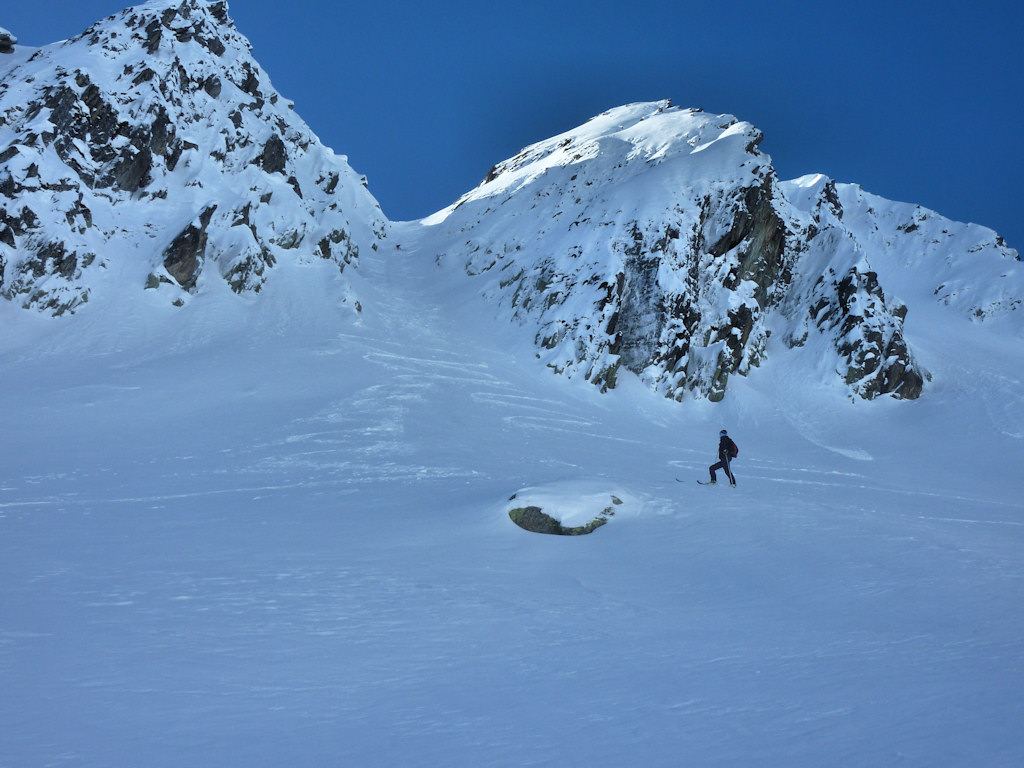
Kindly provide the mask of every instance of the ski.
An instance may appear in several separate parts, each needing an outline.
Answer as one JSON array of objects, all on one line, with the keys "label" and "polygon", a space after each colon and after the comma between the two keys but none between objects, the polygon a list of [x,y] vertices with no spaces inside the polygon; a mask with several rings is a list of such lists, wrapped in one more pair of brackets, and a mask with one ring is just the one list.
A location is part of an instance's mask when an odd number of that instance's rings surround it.
[{"label": "ski", "polygon": [[[697,484],[702,485],[708,486],[713,485],[718,485],[717,482],[704,481],[696,480]],[[689,481],[678,478],[675,478],[676,481],[682,483],[688,482]],[[730,487],[735,488],[737,485],[730,485]]]}]

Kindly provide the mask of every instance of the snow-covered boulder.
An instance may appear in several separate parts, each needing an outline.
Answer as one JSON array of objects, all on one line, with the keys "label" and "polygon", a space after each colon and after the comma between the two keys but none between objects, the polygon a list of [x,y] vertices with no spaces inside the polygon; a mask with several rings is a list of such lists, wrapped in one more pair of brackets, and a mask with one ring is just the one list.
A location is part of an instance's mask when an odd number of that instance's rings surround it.
[{"label": "snow-covered boulder", "polygon": [[610,489],[603,482],[591,480],[574,480],[522,489],[511,496],[505,506],[505,512],[512,521],[521,528],[530,532],[566,536],[577,536],[589,534],[614,520],[640,515],[643,505],[639,498],[620,488]]},{"label": "snow-covered boulder", "polygon": [[[37,50],[30,58],[4,71],[0,85],[0,297],[57,314],[75,310],[115,272],[137,289],[154,288],[176,304],[224,281],[236,293],[259,292],[278,263],[312,264],[330,261],[340,272],[386,235],[387,222],[361,177],[320,141],[277,93],[229,18],[226,3],[201,0],[155,0],[99,22],[74,39]],[[124,289],[124,282],[111,286],[111,294]],[[338,296],[351,293],[342,284]]]}]

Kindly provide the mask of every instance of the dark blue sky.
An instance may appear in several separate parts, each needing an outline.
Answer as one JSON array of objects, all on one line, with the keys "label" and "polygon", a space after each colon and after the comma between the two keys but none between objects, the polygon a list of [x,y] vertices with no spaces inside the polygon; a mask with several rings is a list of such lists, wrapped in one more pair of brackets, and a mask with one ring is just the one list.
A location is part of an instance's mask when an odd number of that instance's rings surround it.
[{"label": "dark blue sky", "polygon": [[[783,180],[816,171],[891,199],[920,203],[949,217],[991,226],[1024,254],[1024,3],[1013,1],[794,2],[539,0],[337,2],[333,0],[232,0],[231,15],[276,86],[323,141],[368,177],[370,189],[391,219],[410,219],[433,213],[475,185],[492,165],[529,144],[569,129],[607,108],[630,102],[671,98],[676,105],[730,113],[757,126],[766,134],[763,146]],[[0,7],[0,23],[27,44],[38,45],[69,37],[127,5],[123,0],[18,0]]]}]

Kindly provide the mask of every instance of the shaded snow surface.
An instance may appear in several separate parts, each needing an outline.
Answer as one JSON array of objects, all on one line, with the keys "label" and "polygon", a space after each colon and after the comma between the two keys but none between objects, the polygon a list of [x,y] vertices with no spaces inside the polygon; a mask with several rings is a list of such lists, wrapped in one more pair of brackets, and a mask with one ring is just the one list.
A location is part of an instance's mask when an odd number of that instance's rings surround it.
[{"label": "shaded snow surface", "polygon": [[[1024,558],[1022,340],[941,313],[912,339],[935,379],[919,402],[852,402],[828,376],[806,382],[786,355],[770,356],[756,378],[737,380],[723,403],[671,402],[628,380],[610,394],[546,373],[531,348],[481,315],[476,323],[455,322],[459,294],[410,246],[369,256],[361,266],[368,309],[357,319],[333,299],[330,286],[287,271],[252,302],[226,295],[175,310],[128,291],[115,311],[97,307],[70,322],[5,307],[0,353],[4,464],[0,476],[0,766],[737,766],[1024,765]],[[541,536],[517,528],[506,515],[510,495],[524,488],[553,505],[575,486],[628,497],[630,510],[586,537]],[[700,487],[724,426],[739,443],[738,489]]]}]

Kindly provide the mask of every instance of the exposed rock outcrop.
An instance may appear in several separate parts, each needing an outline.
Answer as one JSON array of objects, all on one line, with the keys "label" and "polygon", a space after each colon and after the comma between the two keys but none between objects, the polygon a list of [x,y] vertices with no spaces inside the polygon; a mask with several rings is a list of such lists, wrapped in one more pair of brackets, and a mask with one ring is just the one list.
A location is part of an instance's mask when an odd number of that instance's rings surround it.
[{"label": "exposed rock outcrop", "polygon": [[8,30],[0,27],[0,54],[5,54],[12,53],[17,42],[17,38]]},{"label": "exposed rock outcrop", "polygon": [[186,290],[194,289],[199,273],[201,264],[205,255],[208,240],[207,229],[217,205],[212,205],[203,211],[195,221],[190,223],[172,242],[164,253],[163,264],[168,273]]},{"label": "exposed rock outcrop", "polygon": [[545,513],[540,507],[533,506],[510,509],[509,515],[510,519],[523,529],[531,532],[555,535],[575,536],[588,534],[607,523],[608,516],[615,514],[610,506],[588,524],[581,526],[565,527],[559,521]]},{"label": "exposed rock outcrop", "polygon": [[508,516],[519,527],[531,532],[553,535],[570,536],[587,535],[610,522],[620,512],[635,513],[639,504],[630,495],[622,494],[626,501],[614,493],[597,490],[584,484],[577,484],[563,487],[556,484],[552,486],[527,489],[512,495],[508,502]]}]

